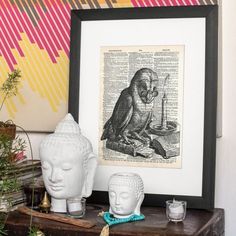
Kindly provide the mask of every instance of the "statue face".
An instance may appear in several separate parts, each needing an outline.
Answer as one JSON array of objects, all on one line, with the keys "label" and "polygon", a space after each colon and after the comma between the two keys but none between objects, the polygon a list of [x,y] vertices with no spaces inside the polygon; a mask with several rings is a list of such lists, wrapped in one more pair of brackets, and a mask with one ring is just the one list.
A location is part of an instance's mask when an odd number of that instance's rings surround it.
[{"label": "statue face", "polygon": [[115,185],[111,184],[109,187],[109,197],[110,207],[115,217],[119,218],[120,217],[127,217],[133,214],[138,203],[138,199],[137,201],[135,190],[133,188],[126,186]]},{"label": "statue face", "polygon": [[80,159],[79,155],[81,155],[79,151],[69,145],[65,146],[61,146],[59,145],[57,146],[44,147],[41,151],[40,156],[41,154],[41,159],[43,176],[45,185],[48,192],[52,197],[60,199],[66,199],[72,197],[76,197],[81,196],[84,180],[82,157]]}]

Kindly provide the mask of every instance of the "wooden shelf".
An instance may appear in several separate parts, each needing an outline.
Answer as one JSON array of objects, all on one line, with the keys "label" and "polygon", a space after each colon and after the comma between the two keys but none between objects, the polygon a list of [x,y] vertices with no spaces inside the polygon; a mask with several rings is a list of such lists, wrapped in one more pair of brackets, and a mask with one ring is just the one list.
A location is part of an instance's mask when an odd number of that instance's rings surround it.
[{"label": "wooden shelf", "polygon": [[[193,235],[220,236],[224,235],[224,209],[202,210],[193,210],[188,208],[186,218],[182,223],[176,223],[168,222],[165,213],[165,208],[151,207],[143,207],[142,212],[145,216],[145,220],[136,222],[127,223],[110,227],[110,236],[143,236],[141,235],[150,236],[168,236]],[[61,236],[59,235],[67,236],[92,236],[99,235],[102,229],[105,224],[102,218],[98,214],[102,211],[107,211],[109,206],[98,205],[92,204],[94,205],[87,205],[86,214],[84,218],[93,222],[97,225],[89,229],[82,228],[75,226],[35,217],[33,217],[33,225],[36,226],[44,232],[46,236]],[[10,212],[6,223],[6,227],[8,231],[8,236],[26,236],[30,220],[30,216],[25,215],[16,211]]]}]

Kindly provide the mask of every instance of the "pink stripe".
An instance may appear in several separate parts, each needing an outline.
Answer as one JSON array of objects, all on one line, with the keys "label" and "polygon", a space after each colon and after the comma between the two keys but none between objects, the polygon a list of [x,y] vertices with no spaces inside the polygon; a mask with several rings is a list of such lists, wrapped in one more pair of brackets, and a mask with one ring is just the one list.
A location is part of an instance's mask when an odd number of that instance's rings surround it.
[{"label": "pink stripe", "polygon": [[147,7],[148,5],[148,7],[151,6],[153,5],[148,1],[150,0],[144,0],[144,1]]},{"label": "pink stripe", "polygon": [[192,4],[195,5],[199,5],[199,2],[196,0],[191,0]]},{"label": "pink stripe", "polygon": [[61,50],[62,48],[59,41],[58,42],[58,38],[56,36],[55,28],[52,28],[52,25],[51,25],[49,20],[47,15],[46,17],[45,15],[45,19],[42,21],[46,26],[49,34],[51,35],[53,42],[54,43],[57,50]]},{"label": "pink stripe", "polygon": [[178,0],[179,6],[184,6],[184,4],[182,0]]},{"label": "pink stripe", "polygon": [[153,6],[158,6],[156,1],[154,0],[150,0]]},{"label": "pink stripe", "polygon": [[61,4],[54,3],[53,6],[56,12],[56,13],[60,19],[62,24],[63,24],[63,25],[65,29],[66,33],[69,33],[70,30],[68,25],[68,21],[66,21],[65,16],[62,12],[62,9],[65,9],[60,6]]},{"label": "pink stripe", "polygon": [[185,2],[188,6],[193,4],[188,0],[185,0]]},{"label": "pink stripe", "polygon": [[179,4],[177,0],[171,0],[173,4],[173,6],[179,6]]},{"label": "pink stripe", "polygon": [[65,36],[68,37],[69,40],[69,34],[70,30],[67,26],[66,28],[66,22],[64,18],[59,9],[57,4],[53,4],[52,7],[54,10],[55,17],[57,18],[60,23],[61,26],[64,26],[60,28],[64,31],[62,32],[65,32]]},{"label": "pink stripe", "polygon": [[[54,18],[54,22],[52,19],[51,13],[53,16],[53,12],[50,5],[49,7],[48,5],[48,12],[50,11],[51,14],[48,14],[48,19],[52,28],[53,28],[56,35],[56,36],[60,42],[66,54],[69,56],[69,41],[68,44],[65,44],[64,39],[65,41],[67,40],[62,37],[60,33],[64,33],[61,31],[59,34],[58,28],[60,27],[59,24],[56,24],[55,17]],[[46,2],[48,1],[45,1],[46,5],[47,4]]]},{"label": "pink stripe", "polygon": [[142,0],[138,0],[139,4],[141,7],[145,7],[145,5]]},{"label": "pink stripe", "polygon": [[[63,50],[65,45],[64,42],[61,37],[56,26],[55,25],[54,21],[52,20],[50,15],[48,14],[47,18],[49,22],[49,23],[51,26],[53,30],[53,34],[54,32],[53,36],[55,39],[55,41],[58,46],[57,45],[58,49],[62,49],[61,48],[62,45]],[[60,45],[59,43],[60,41]]]},{"label": "pink stripe", "polygon": [[44,35],[45,39],[47,42],[47,43],[51,49],[52,52],[55,57],[58,57],[59,55],[57,50],[49,35],[49,34],[46,30],[44,23],[41,20],[40,22],[39,20],[38,25],[41,29],[42,35]]},{"label": "pink stripe", "polygon": [[29,19],[30,18],[26,17],[25,20],[30,30],[34,36],[35,40],[35,41],[38,45],[40,49],[43,49],[44,48],[40,40],[40,38],[38,34],[37,33],[36,27],[35,27]]},{"label": "pink stripe", "polygon": [[178,2],[175,0],[171,0],[173,4],[173,6],[179,6]]},{"label": "pink stripe", "polygon": [[11,60],[7,54],[4,48],[1,48],[2,52],[2,54],[8,65],[11,71],[12,70],[14,69],[14,66]]},{"label": "pink stripe", "polygon": [[8,0],[5,0],[5,3],[7,7],[9,10],[11,16],[10,19],[12,17],[17,26],[17,27],[21,33],[22,31],[23,33],[23,29],[22,26],[18,20],[17,19],[15,14],[13,10],[14,8],[12,4],[12,6],[10,5]]},{"label": "pink stripe", "polygon": [[[55,25],[56,23],[58,29],[57,29],[60,33],[61,36],[60,37],[64,38],[64,40],[66,44],[65,46],[67,49],[68,50],[64,51],[68,53],[67,55],[69,56],[69,45],[70,41],[68,40],[70,40],[68,35],[66,34],[65,30],[62,26],[62,24],[55,12],[54,7],[53,9],[50,5],[50,12],[55,22]],[[49,0],[44,1],[47,3],[45,4],[51,4],[47,1]]]},{"label": "pink stripe", "polygon": [[41,8],[37,6],[36,9],[37,9],[40,16],[41,16],[41,20],[45,25],[48,30],[49,34],[51,35],[52,39],[53,40],[55,44],[57,49],[61,49],[60,45],[56,37],[55,38],[55,33],[53,29],[52,28],[51,24],[48,23],[48,18],[50,17],[46,16],[50,14],[44,14],[41,9]]},{"label": "pink stripe", "polygon": [[159,6],[164,6],[163,2],[161,1],[163,0],[156,0]]},{"label": "pink stripe", "polygon": [[168,3],[166,3],[166,0],[161,0],[164,6],[168,6]]},{"label": "pink stripe", "polygon": [[64,7],[67,9],[65,10],[67,14],[68,21],[70,24],[71,15],[70,14],[72,7],[68,4],[70,3],[66,3],[65,2]]},{"label": "pink stripe", "polygon": [[[7,61],[9,66],[14,64],[18,64],[17,63],[11,51],[11,50],[8,45],[4,38],[4,37],[1,36],[1,40],[3,44],[2,50],[3,50],[4,57],[7,56]],[[4,46],[5,44],[5,48]],[[8,55],[7,53],[8,51]]]},{"label": "pink stripe", "polygon": [[14,32],[16,36],[17,40],[21,40],[21,37],[19,33],[20,29],[18,28],[16,28],[16,24],[18,23],[12,21],[13,17],[12,15],[14,14],[10,15],[8,11],[9,9],[6,8],[4,4],[2,4],[2,7],[7,19],[8,19],[9,22],[12,28],[12,29]]},{"label": "pink stripe", "polygon": [[[49,55],[52,59],[54,61],[55,61],[54,57],[50,49],[47,44],[48,43],[45,43],[44,37],[42,35],[38,27],[33,26],[31,21],[29,20],[27,16],[25,18],[27,24],[30,29],[34,34],[34,35],[37,39],[37,43],[39,44],[41,49],[45,49],[47,50]],[[42,43],[40,41],[41,39]],[[23,14],[25,14],[24,12]]]},{"label": "pink stripe", "polygon": [[[8,43],[10,47],[11,48],[15,48],[12,40],[10,36],[9,37],[9,33],[6,31],[5,27],[1,27],[1,30],[4,32],[2,32],[6,39],[6,40]],[[1,18],[1,14],[0,16]]]},{"label": "pink stripe", "polygon": [[65,40],[68,44],[69,46],[69,37],[66,32],[62,26],[62,23],[58,17],[58,15],[54,12],[57,11],[53,9],[55,8],[51,8],[52,10],[50,11],[59,29]]},{"label": "pink stripe", "polygon": [[41,39],[43,46],[44,49],[47,50],[47,51],[49,55],[49,56],[54,63],[56,62],[55,58],[45,38],[41,31],[42,30],[38,27],[35,27],[35,29],[37,33],[38,34],[40,39]]},{"label": "pink stripe", "polygon": [[56,0],[58,4],[58,7],[61,9],[62,13],[64,16],[69,26],[70,24],[70,11],[71,9],[69,5],[69,8],[67,8],[68,4],[61,3],[63,2],[60,0]]},{"label": "pink stripe", "polygon": [[[10,48],[7,46],[7,48],[3,47],[3,51],[5,49],[9,56],[9,60],[10,59],[12,64],[16,65],[17,63],[17,62],[12,53]],[[3,39],[5,42],[2,43],[6,46],[7,44],[5,40]]]},{"label": "pink stripe", "polygon": [[170,2],[168,1],[170,0],[163,0],[163,1],[165,4],[165,6],[171,6]]},{"label": "pink stripe", "polygon": [[23,17],[19,11],[18,8],[14,7],[13,7],[16,14],[17,15],[20,22],[23,28],[23,31],[21,32],[26,32],[28,36],[30,41],[33,43],[34,41],[33,35],[32,34],[28,29],[22,17]]},{"label": "pink stripe", "polygon": [[11,48],[16,48],[18,52],[21,55],[19,56],[24,56],[24,54],[19,45],[18,41],[13,32],[13,30],[4,16],[2,16],[2,17],[4,23],[4,27],[3,25],[2,29],[4,32],[5,37],[6,35],[7,40],[9,43]]},{"label": "pink stripe", "polygon": [[134,7],[139,7],[136,1],[135,0],[131,0],[131,4],[132,3]]},{"label": "pink stripe", "polygon": [[2,28],[3,33],[6,38],[7,42],[8,42],[10,47],[9,49],[16,49],[20,55],[20,56],[24,56],[24,54],[20,47],[19,48],[19,44],[17,40],[14,36],[13,33],[9,32],[9,29],[11,28],[5,29],[7,28],[3,27]]},{"label": "pink stripe", "polygon": [[181,6],[185,6],[184,2],[182,0],[178,0],[178,1],[180,5]]}]

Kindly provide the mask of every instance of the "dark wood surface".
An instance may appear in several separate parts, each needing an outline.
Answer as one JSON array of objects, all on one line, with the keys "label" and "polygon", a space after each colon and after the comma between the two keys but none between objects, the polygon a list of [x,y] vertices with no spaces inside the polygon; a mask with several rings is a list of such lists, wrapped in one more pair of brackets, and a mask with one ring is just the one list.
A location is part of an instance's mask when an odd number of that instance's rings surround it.
[{"label": "dark wood surface", "polygon": [[[142,212],[145,216],[145,220],[136,222],[127,223],[110,227],[110,236],[139,236],[143,235],[148,236],[170,236],[191,235],[220,236],[224,235],[224,209],[204,210],[193,210],[188,208],[186,218],[182,223],[176,223],[168,222],[165,213],[165,208],[143,207]],[[99,235],[102,229],[105,224],[102,218],[98,215],[102,210],[106,211],[109,207],[98,205],[88,205],[84,219],[90,220],[96,224],[93,228],[87,229],[82,228],[71,225],[34,217],[33,220],[33,225],[41,229],[45,234],[47,236],[91,236]],[[30,221],[30,217],[21,213],[14,211],[9,214],[6,224],[9,236],[26,236]]]}]

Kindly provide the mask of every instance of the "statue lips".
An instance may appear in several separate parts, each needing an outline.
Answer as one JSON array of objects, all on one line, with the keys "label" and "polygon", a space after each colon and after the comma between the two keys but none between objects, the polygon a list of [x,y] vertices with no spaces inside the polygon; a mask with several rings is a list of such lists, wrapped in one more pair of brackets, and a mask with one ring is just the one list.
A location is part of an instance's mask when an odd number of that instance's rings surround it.
[{"label": "statue lips", "polygon": [[115,207],[115,209],[114,209],[117,214],[121,214],[122,216],[123,210],[121,207]]},{"label": "statue lips", "polygon": [[52,190],[55,191],[59,191],[63,190],[64,186],[60,185],[49,185]]}]

